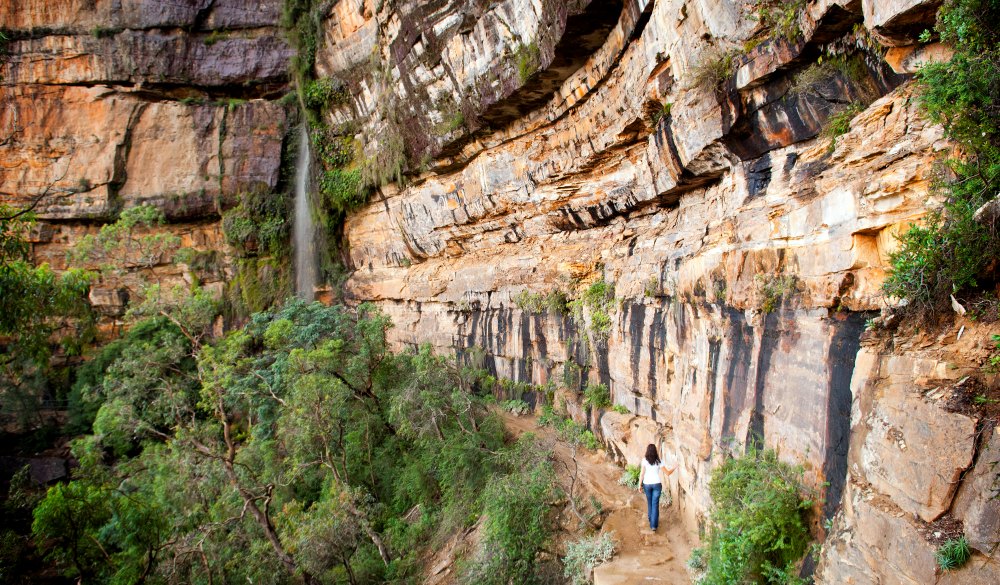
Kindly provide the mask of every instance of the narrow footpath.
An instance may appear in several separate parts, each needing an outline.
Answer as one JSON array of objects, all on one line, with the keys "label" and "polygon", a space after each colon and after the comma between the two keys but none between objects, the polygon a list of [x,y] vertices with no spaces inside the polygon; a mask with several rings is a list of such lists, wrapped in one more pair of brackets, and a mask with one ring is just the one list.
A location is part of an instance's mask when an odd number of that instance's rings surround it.
[{"label": "narrow footpath", "polygon": [[[617,552],[612,561],[596,568],[594,572],[594,585],[618,585],[648,583],[658,583],[683,585],[691,582],[685,564],[692,548],[690,539],[677,517],[676,508],[667,508],[665,496],[661,501],[659,529],[656,533],[650,532],[646,516],[646,504],[643,492],[617,484],[623,472],[604,451],[594,453],[585,450],[578,454],[579,470],[578,480],[584,494],[591,494],[601,502],[609,513],[601,528],[601,533],[612,532],[618,544]],[[504,412],[503,417],[508,429],[517,435],[530,431],[544,440],[556,440],[553,428],[538,427],[536,417],[518,417]],[[556,441],[554,451],[556,459],[572,467],[570,448],[564,443]]]}]

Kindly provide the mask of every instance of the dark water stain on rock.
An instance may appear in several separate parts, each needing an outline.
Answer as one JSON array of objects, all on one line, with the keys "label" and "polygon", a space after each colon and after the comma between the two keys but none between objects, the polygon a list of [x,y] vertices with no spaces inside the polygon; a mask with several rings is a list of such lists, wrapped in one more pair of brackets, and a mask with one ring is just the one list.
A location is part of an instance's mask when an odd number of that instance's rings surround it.
[{"label": "dark water stain on rock", "polygon": [[766,153],[752,162],[746,163],[747,186],[749,199],[754,199],[765,192],[772,178],[771,160],[770,153]]},{"label": "dark water stain on rock", "polygon": [[765,314],[762,327],[760,346],[755,374],[753,408],[750,418],[745,444],[747,450],[761,448],[764,444],[764,397],[767,375],[770,370],[773,356],[782,339],[780,312],[777,311]]},{"label": "dark water stain on rock", "polygon": [[[713,422],[717,390],[717,371],[721,355],[722,341],[719,339],[709,339],[708,358],[708,382],[707,384],[710,394],[708,428],[711,433]],[[711,456],[711,448],[708,454],[707,461]]]},{"label": "dark water stain on rock", "polygon": [[[657,372],[657,352],[662,352],[666,346],[666,337],[667,333],[665,325],[666,316],[664,307],[657,307],[654,312],[648,336],[648,345],[649,369],[647,381],[651,399],[655,402],[656,398],[658,385]],[[669,371],[663,374],[669,376]]]},{"label": "dark water stain on rock", "polygon": [[840,313],[831,323],[833,334],[827,358],[829,366],[829,391],[827,409],[827,425],[825,435],[826,450],[824,455],[823,476],[828,483],[823,510],[823,519],[831,518],[839,508],[847,477],[851,409],[852,401],[851,383],[866,317],[865,313]]},{"label": "dark water stain on rock", "polygon": [[628,328],[630,356],[630,363],[633,387],[638,386],[639,368],[643,339],[645,328],[645,305],[640,303],[630,303],[624,306],[624,318],[628,324]]},{"label": "dark water stain on rock", "polygon": [[722,388],[723,416],[721,438],[725,441],[735,438],[735,425],[745,405],[749,381],[749,373],[753,351],[753,330],[738,310],[726,307],[728,332],[727,336],[730,341],[730,352]]}]

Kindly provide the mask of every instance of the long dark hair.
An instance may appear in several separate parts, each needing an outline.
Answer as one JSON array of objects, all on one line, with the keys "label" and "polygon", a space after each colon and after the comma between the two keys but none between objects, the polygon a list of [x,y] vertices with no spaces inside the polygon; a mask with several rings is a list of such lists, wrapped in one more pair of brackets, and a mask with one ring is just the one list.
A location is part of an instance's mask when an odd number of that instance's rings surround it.
[{"label": "long dark hair", "polygon": [[656,465],[660,463],[660,459],[656,448],[654,444],[649,444],[646,449],[645,458],[647,462],[651,465]]}]

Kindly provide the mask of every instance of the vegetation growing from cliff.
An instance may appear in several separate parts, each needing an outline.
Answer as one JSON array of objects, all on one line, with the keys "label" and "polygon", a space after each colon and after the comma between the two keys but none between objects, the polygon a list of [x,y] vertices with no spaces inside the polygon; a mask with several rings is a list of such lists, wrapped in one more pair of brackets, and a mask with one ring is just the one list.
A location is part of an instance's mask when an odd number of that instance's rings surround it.
[{"label": "vegetation growing from cliff", "polygon": [[78,354],[94,335],[94,319],[87,298],[93,275],[80,269],[72,269],[57,275],[46,263],[35,267],[30,261],[30,245],[26,239],[34,221],[31,213],[0,205],[0,296],[3,300],[3,309],[0,313],[0,346],[4,350],[0,356],[0,413],[13,417],[24,430],[40,427],[39,410],[45,400],[55,398],[61,385],[58,380],[59,372],[49,367],[53,350],[59,346],[70,355]]},{"label": "vegetation growing from cliff", "polygon": [[589,331],[597,341],[606,341],[610,335],[612,324],[610,314],[615,309],[615,290],[613,284],[601,279],[588,287],[580,297],[570,302],[566,305],[574,321],[581,327],[587,326],[587,318],[589,315]]},{"label": "vegetation growing from cliff", "polygon": [[971,557],[972,553],[966,538],[963,536],[958,538],[949,540],[944,543],[936,550],[935,559],[939,567],[944,571],[955,570],[963,566]]},{"label": "vegetation growing from cliff", "polygon": [[34,529],[38,545],[68,574],[91,582],[350,582],[405,581],[419,569],[422,549],[485,515],[482,578],[473,583],[534,582],[540,550],[546,545],[556,489],[547,453],[528,437],[505,446],[501,422],[487,411],[484,397],[477,389],[484,372],[456,365],[426,349],[398,354],[388,351],[385,335],[389,320],[367,305],[356,310],[290,301],[283,309],[254,315],[246,326],[211,345],[182,333],[195,325],[161,317],[139,323],[98,361],[106,370],[81,376],[82,425],[93,419],[93,432],[72,446],[80,465],[71,482],[53,487],[35,511]]},{"label": "vegetation growing from cliff", "polygon": [[566,307],[569,301],[567,295],[558,289],[554,289],[547,294],[533,293],[527,290],[523,290],[513,298],[515,305],[523,311],[535,314],[539,314],[545,312],[558,316],[565,315],[570,310]]},{"label": "vegetation growing from cliff", "polygon": [[743,457],[731,458],[713,471],[709,489],[712,501],[709,517],[708,536],[704,547],[693,552],[692,557],[704,571],[698,580],[700,585],[726,585],[734,583],[769,583],[780,584],[801,582],[794,574],[796,565],[808,549],[810,538],[805,517],[812,504],[802,483],[802,469],[780,461],[774,451],[752,451]]},{"label": "vegetation growing from cliff", "polygon": [[162,210],[150,205],[141,205],[122,211],[116,221],[102,226],[97,235],[88,234],[69,252],[68,259],[73,264],[96,264],[103,274],[113,273],[118,276],[140,269],[148,269],[157,264],[172,257],[180,242],[180,238],[170,232],[156,230],[166,222]]},{"label": "vegetation growing from cliff", "polygon": [[603,409],[611,406],[612,402],[609,390],[607,386],[603,384],[588,384],[584,391],[584,395],[583,406],[598,409]]},{"label": "vegetation growing from cliff", "polygon": [[703,53],[692,69],[692,86],[718,91],[736,73],[742,53],[735,49],[723,50],[714,48]]},{"label": "vegetation growing from cliff", "polygon": [[[947,307],[949,296],[964,289],[973,288],[996,276],[995,259],[1000,252],[1000,236],[997,231],[998,214],[985,206],[1000,194],[1000,23],[1000,0],[947,0],[939,10],[936,31],[942,42],[953,45],[954,55],[948,62],[926,64],[917,74],[918,99],[929,119],[944,126],[945,135],[959,145],[956,154],[944,162],[944,170],[933,188],[945,203],[940,210],[930,214],[922,224],[912,226],[900,239],[901,247],[891,258],[892,268],[884,286],[885,294],[907,300],[909,305],[924,313]],[[929,32],[922,37],[929,41]]]},{"label": "vegetation growing from cliff", "polygon": [[806,0],[759,0],[755,3],[752,18],[757,21],[764,31],[766,40],[771,40],[779,38],[783,38],[789,41],[794,41],[801,33],[801,28],[799,24],[799,17],[806,4]]},{"label": "vegetation growing from cliff", "polygon": [[754,276],[754,292],[756,308],[764,313],[770,313],[780,307],[783,299],[796,289],[796,280],[794,275],[768,275],[761,273]]}]

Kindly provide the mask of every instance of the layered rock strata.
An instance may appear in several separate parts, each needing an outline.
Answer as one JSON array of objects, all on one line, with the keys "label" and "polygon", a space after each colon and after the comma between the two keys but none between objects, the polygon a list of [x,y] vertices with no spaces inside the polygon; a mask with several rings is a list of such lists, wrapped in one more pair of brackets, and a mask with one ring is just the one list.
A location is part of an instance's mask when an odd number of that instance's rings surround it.
[{"label": "layered rock strata", "polygon": [[[66,254],[86,233],[95,233],[101,224],[113,220],[121,210],[140,205],[153,205],[164,211],[169,223],[152,231],[168,231],[178,236],[182,246],[217,255],[210,269],[193,272],[188,267],[161,264],[145,275],[167,287],[197,279],[218,292],[232,276],[232,255],[221,232],[219,216],[246,192],[275,192],[279,186],[284,138],[289,124],[286,107],[273,100],[288,90],[288,61],[294,53],[278,26],[281,1],[242,2],[223,0],[176,2],[133,0],[127,2],[15,0],[0,7],[0,26],[7,40],[0,56],[0,167],[0,201],[20,207],[34,204],[40,224],[33,235],[36,259],[62,269],[66,264]],[[142,279],[134,273],[130,277],[104,279],[90,297],[102,312],[114,316],[122,311],[129,291],[135,291]]]},{"label": "layered rock strata", "polygon": [[[979,364],[967,355],[946,372],[944,353],[961,354],[947,334],[929,342],[934,357],[916,358],[912,347],[862,346],[866,322],[886,304],[879,290],[896,236],[936,203],[929,189],[935,160],[946,147],[940,130],[921,119],[905,76],[917,58],[947,57],[908,45],[933,19],[933,9],[918,3],[812,2],[798,15],[798,35],[766,35],[740,5],[724,2],[593,2],[567,8],[567,21],[582,10],[620,13],[599,44],[567,39],[575,28],[552,22],[549,3],[508,1],[465,12],[456,4],[377,6],[341,1],[328,14],[319,70],[346,79],[356,91],[354,101],[329,113],[331,124],[355,118],[368,145],[394,119],[388,103],[426,129],[446,119],[433,96],[448,94],[463,108],[463,124],[421,141],[405,140],[411,173],[407,184],[386,186],[345,227],[353,273],[346,287],[355,300],[376,301],[395,323],[391,336],[400,345],[428,344],[483,359],[498,376],[539,386],[552,382],[573,416],[588,423],[623,460],[635,461],[647,442],[656,442],[679,469],[674,487],[682,518],[693,531],[704,524],[711,470],[728,454],[760,443],[805,466],[808,481],[823,497],[815,512],[817,535],[831,529],[817,578],[824,583],[923,583],[934,571],[935,535],[955,536],[960,515],[968,535],[983,534],[988,493],[956,499],[980,456],[982,413],[951,409],[961,375]],[[628,414],[583,409],[579,392],[588,381],[605,383]],[[582,300],[592,282],[613,283],[614,303],[560,311],[559,295]],[[552,71],[553,85],[538,83],[566,45],[594,47],[575,72]],[[829,119],[851,103],[864,105],[840,137],[820,136]],[[382,84],[357,79],[359,55],[378,52]],[[540,70],[518,78],[516,65],[523,46],[538,46]],[[989,348],[989,328],[970,325],[966,340],[981,353]],[[992,565],[948,576],[961,583],[989,577]],[[890,67],[874,38],[899,47]],[[858,62],[854,67],[820,67],[821,58]],[[545,401],[544,387],[523,394],[529,401]],[[732,70],[712,74],[728,58]],[[927,397],[931,377],[938,393]]]},{"label": "layered rock strata", "polygon": [[[947,58],[947,47],[913,43],[932,22],[937,2],[816,0],[797,13],[794,30],[771,34],[750,17],[751,6],[725,0],[536,0],[396,2],[341,0],[315,4],[321,27],[315,72],[341,80],[351,96],[324,112],[327,125],[358,138],[364,159],[403,164],[407,181],[383,186],[344,226],[352,300],[376,302],[396,323],[390,335],[398,346],[426,343],[482,362],[499,376],[534,386],[521,396],[537,404],[550,398],[586,422],[621,460],[635,461],[646,443],[655,442],[678,472],[672,486],[680,516],[693,533],[705,522],[710,472],[725,457],[757,443],[805,466],[807,480],[818,492],[814,531],[825,543],[815,575],[820,583],[996,582],[994,551],[999,513],[992,495],[998,444],[972,386],[996,328],[964,320],[935,333],[865,334],[866,321],[887,303],[878,292],[896,236],[936,203],[930,191],[934,161],[947,147],[940,130],[921,119],[906,75],[928,60]],[[63,268],[67,249],[125,208],[149,202],[163,209],[184,246],[221,254],[217,268],[195,275],[189,267],[160,264],[151,272],[166,284],[194,278],[219,290],[233,276],[232,253],[224,243],[218,215],[243,192],[278,192],[288,112],[272,99],[286,89],[285,64],[293,52],[277,29],[278,1],[12,1],[0,6],[0,25],[11,37],[1,61],[0,201],[17,204],[40,200],[35,258]],[[933,554],[941,540],[963,532],[976,550],[976,560],[960,572],[936,575]],[[604,383],[627,413],[584,409],[578,392],[589,382]],[[127,282],[97,287],[91,297],[112,314],[124,307]],[[820,134],[851,103],[858,112],[838,137]],[[613,286],[613,301],[586,302],[588,288],[601,281]],[[564,299],[584,299],[567,313]]]}]

